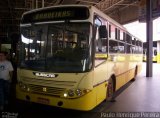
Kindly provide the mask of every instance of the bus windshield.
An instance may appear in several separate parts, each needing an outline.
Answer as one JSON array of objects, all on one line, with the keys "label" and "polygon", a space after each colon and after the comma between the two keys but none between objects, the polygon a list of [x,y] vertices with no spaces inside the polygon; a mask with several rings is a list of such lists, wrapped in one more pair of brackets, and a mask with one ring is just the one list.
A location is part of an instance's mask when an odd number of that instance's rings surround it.
[{"label": "bus windshield", "polygon": [[22,68],[30,69],[38,71],[57,72],[82,72],[87,71],[92,68],[91,67],[91,52],[90,46],[89,44],[91,27],[90,23],[61,23],[57,24],[48,24],[29,26],[25,26],[21,27],[21,48],[19,56],[20,57],[20,61],[19,66]]}]

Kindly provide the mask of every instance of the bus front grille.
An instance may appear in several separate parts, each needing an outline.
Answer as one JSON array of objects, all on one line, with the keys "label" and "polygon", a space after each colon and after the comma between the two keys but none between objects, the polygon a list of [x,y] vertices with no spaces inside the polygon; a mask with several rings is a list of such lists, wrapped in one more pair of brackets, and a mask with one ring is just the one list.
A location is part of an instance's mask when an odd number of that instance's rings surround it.
[{"label": "bus front grille", "polygon": [[50,87],[43,86],[37,85],[35,85],[29,84],[28,87],[29,88],[31,92],[35,93],[46,94],[50,95],[59,96],[62,94],[63,94],[63,93],[65,90],[65,88]]},{"label": "bus front grille", "polygon": [[55,87],[60,88],[58,87],[63,88],[69,88],[75,86],[76,82],[74,81],[62,81],[48,80],[42,79],[32,78],[22,77],[21,80],[23,83],[37,85],[44,86]]}]

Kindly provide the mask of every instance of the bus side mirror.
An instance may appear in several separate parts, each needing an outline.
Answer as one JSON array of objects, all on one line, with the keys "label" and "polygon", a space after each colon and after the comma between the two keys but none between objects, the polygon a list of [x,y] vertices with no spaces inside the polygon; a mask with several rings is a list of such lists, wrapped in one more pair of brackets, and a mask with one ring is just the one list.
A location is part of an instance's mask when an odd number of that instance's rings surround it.
[{"label": "bus side mirror", "polygon": [[106,26],[105,25],[101,25],[100,27],[99,25],[99,38],[102,39],[107,39],[108,35]]}]

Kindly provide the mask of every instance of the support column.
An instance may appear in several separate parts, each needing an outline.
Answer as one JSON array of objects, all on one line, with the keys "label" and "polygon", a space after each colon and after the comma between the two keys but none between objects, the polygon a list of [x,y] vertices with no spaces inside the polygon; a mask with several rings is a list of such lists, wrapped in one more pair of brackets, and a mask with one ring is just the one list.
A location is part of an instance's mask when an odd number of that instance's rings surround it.
[{"label": "support column", "polygon": [[150,0],[146,0],[146,25],[147,31],[146,29],[147,35],[147,56],[146,71],[146,77],[152,77],[153,72],[152,71],[152,55],[153,51],[152,53],[153,43],[153,29],[152,14],[152,2],[154,1]]}]

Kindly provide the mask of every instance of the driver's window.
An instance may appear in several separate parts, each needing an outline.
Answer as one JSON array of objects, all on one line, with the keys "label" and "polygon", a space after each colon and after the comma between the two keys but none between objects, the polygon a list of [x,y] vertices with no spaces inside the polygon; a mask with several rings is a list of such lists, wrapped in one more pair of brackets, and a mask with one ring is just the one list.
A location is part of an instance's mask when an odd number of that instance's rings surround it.
[{"label": "driver's window", "polygon": [[107,21],[103,19],[100,17],[96,16],[95,20],[94,24],[95,23],[96,34],[95,35],[95,58],[99,60],[100,59],[106,59],[107,58],[108,46],[107,48],[108,42],[107,44],[108,40],[106,39],[100,39],[99,32],[99,27],[102,25],[106,25],[107,28]]}]

